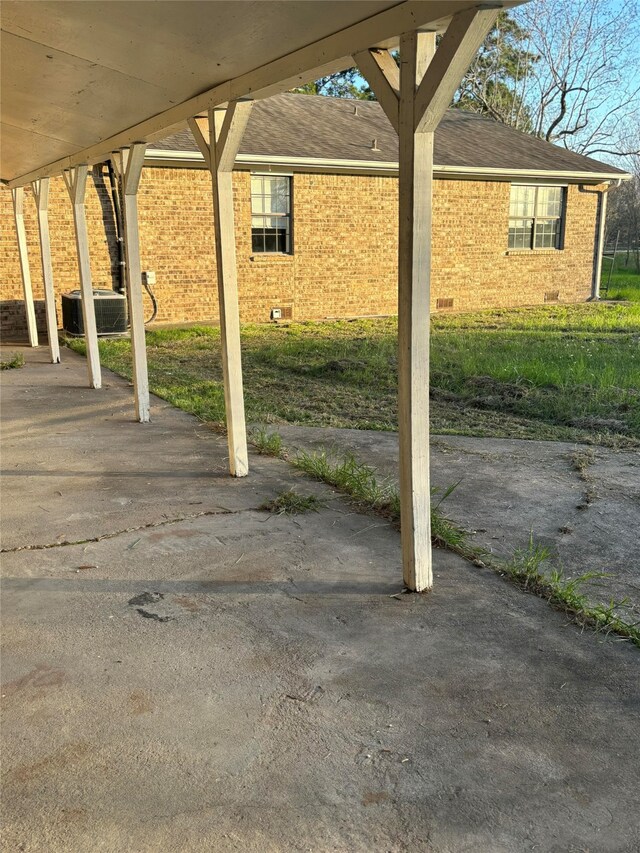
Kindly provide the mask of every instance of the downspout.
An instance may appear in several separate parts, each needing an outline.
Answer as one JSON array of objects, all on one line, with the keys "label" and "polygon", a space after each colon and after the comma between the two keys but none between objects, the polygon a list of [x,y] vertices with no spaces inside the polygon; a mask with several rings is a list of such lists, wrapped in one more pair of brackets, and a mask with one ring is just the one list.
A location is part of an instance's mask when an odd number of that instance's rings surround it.
[{"label": "downspout", "polygon": [[[114,215],[116,226],[116,232],[119,260],[119,284],[118,291],[124,294],[127,294],[126,279],[126,266],[124,240],[124,224],[121,204],[120,201],[120,185],[116,178],[115,172],[112,161],[108,159],[107,164],[110,184],[114,210]],[[157,299],[146,279],[146,272],[143,276],[142,283],[148,294],[152,303],[152,313],[149,319],[145,320],[145,325],[152,322],[158,314],[158,304]]]},{"label": "downspout", "polygon": [[610,189],[621,185],[621,179],[614,181],[609,181],[607,186],[604,189],[599,191],[598,212],[598,230],[594,256],[594,272],[593,276],[591,296],[589,301],[597,301],[600,297],[600,288],[602,264],[604,248],[606,216],[607,206],[607,195]]},{"label": "downspout", "polygon": [[112,162],[109,158],[107,165],[112,196],[116,229],[116,237],[118,249],[119,267],[119,287],[116,289],[121,293],[126,293],[126,265],[124,249],[123,226],[122,213],[119,195],[119,191]]}]

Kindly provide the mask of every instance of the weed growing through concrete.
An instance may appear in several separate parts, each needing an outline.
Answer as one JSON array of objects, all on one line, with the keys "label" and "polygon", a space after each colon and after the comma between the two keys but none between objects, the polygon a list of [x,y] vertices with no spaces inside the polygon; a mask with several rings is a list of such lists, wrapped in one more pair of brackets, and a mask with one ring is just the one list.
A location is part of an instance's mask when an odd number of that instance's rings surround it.
[{"label": "weed growing through concrete", "polygon": [[598,497],[598,495],[593,485],[593,479],[589,471],[589,467],[597,460],[594,451],[590,448],[586,448],[577,451],[571,455],[571,461],[574,469],[578,474],[580,478],[587,486],[584,492],[582,502],[575,507],[580,510],[585,510],[589,508]]},{"label": "weed growing through concrete", "polygon": [[395,489],[387,483],[380,484],[376,479],[374,469],[368,465],[358,462],[351,453],[339,461],[333,459],[324,452],[314,453],[299,452],[292,461],[295,466],[315,479],[333,486],[358,502],[377,510],[385,510],[394,516],[394,497],[399,509],[399,498]]},{"label": "weed growing through concrete", "polygon": [[275,498],[261,505],[260,509],[276,514],[304,514],[310,512],[318,512],[322,507],[326,505],[326,501],[314,495],[302,495],[291,489],[281,493]]},{"label": "weed growing through concrete", "polygon": [[11,369],[15,369],[23,367],[25,363],[24,356],[19,353],[13,355],[10,359],[0,361],[0,369],[3,370]]},{"label": "weed growing through concrete", "polygon": [[581,480],[588,481],[590,478],[588,472],[589,467],[596,461],[595,452],[590,448],[586,448],[577,451],[571,455],[571,460],[574,470],[578,472]]},{"label": "weed growing through concrete", "polygon": [[[440,494],[440,499],[431,506],[432,541],[436,545],[449,548],[480,567],[488,567],[508,577],[524,589],[545,598],[555,607],[572,616],[577,623],[606,634],[613,633],[628,639],[640,648],[640,630],[637,623],[628,623],[619,613],[627,604],[626,599],[593,606],[580,590],[584,583],[607,576],[603,573],[589,572],[575,578],[567,578],[559,566],[551,566],[547,574],[542,567],[553,559],[549,549],[535,542],[531,534],[527,548],[516,550],[509,562],[499,562],[485,551],[470,544],[466,532],[443,514],[440,505],[451,494],[458,484],[453,484],[441,493],[432,488],[432,495]],[[301,452],[292,461],[295,466],[309,475],[337,488],[360,504],[396,521],[400,522],[400,500],[398,490],[388,483],[377,483],[374,469],[358,462],[351,454],[340,461],[333,461],[326,453],[312,454]]]},{"label": "weed growing through concrete", "polygon": [[[400,523],[400,498],[398,490],[388,482],[378,482],[374,468],[359,462],[351,453],[340,460],[331,459],[326,452],[314,453],[299,452],[291,462],[298,468],[314,478],[333,486],[360,504],[376,511],[396,522]],[[432,538],[435,544],[464,552],[465,556],[469,556],[472,550],[466,546],[466,534],[462,529],[445,517],[441,509],[441,504],[452,492],[458,484],[454,484],[441,493],[437,488],[432,488],[432,495],[440,495],[439,500],[431,505],[431,520]]]},{"label": "weed growing through concrete", "polygon": [[[607,576],[600,572],[587,572],[575,578],[566,577],[561,567],[552,565],[552,556],[549,549],[534,541],[532,534],[526,548],[516,550],[511,560],[501,566],[496,564],[491,567],[498,569],[525,589],[546,598],[555,607],[571,615],[579,624],[590,627],[599,632],[618,634],[640,647],[640,630],[637,623],[629,623],[618,614],[627,604],[627,600],[616,601],[612,600],[607,604],[592,605],[581,590],[585,583]],[[549,566],[549,571],[545,571],[545,566]]]},{"label": "weed growing through concrete", "polygon": [[271,431],[271,433],[262,427],[253,431],[250,436],[250,441],[258,452],[263,455],[268,455],[276,457],[281,457],[283,449],[282,439],[279,433]]}]

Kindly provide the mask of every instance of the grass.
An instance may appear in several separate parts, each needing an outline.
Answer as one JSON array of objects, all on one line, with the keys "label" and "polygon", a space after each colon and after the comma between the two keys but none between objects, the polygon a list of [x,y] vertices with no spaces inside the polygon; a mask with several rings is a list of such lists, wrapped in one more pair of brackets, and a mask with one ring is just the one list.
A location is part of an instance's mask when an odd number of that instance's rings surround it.
[{"label": "grass", "polygon": [[[351,453],[338,460],[329,456],[326,452],[314,453],[299,452],[291,461],[293,465],[315,479],[333,486],[360,505],[371,509],[397,523],[400,523],[400,497],[397,488],[388,481],[379,482],[373,468],[358,461]],[[432,488],[432,496],[440,496],[438,500],[431,503],[431,535],[434,544],[456,550],[466,556],[474,556],[466,545],[466,533],[444,515],[441,509],[441,504],[452,492],[458,484],[454,484],[441,493],[437,488]]]},{"label": "grass", "polygon": [[[497,310],[455,315],[437,315],[432,318],[431,375],[432,382],[431,427],[435,433],[534,439],[563,440],[622,446],[640,446],[640,303],[607,302],[603,303]],[[397,323],[395,318],[242,327],[246,407],[248,422],[389,430],[397,429]],[[157,329],[146,333],[151,391],[206,421],[224,425],[224,399],[221,377],[219,330],[213,327],[200,326],[177,329]],[[131,377],[129,340],[101,340],[101,362],[124,376]],[[82,353],[85,342],[76,339],[69,345]]]},{"label": "grass", "polygon": [[17,369],[23,367],[25,363],[24,357],[21,353],[17,353],[8,359],[0,361],[0,370]]},{"label": "grass", "polygon": [[263,428],[258,428],[250,432],[249,439],[254,447],[260,454],[278,457],[283,453],[282,437],[276,432],[270,432]]},{"label": "grass", "polygon": [[640,302],[640,270],[632,253],[627,264],[626,252],[618,252],[615,258],[603,258],[601,282],[601,290],[603,298],[615,300],[623,300],[635,302]]},{"label": "grass", "polygon": [[618,601],[611,600],[608,604],[592,604],[582,590],[591,581],[606,577],[604,573],[588,572],[574,578],[567,578],[560,566],[553,565],[552,556],[548,549],[535,542],[531,534],[527,548],[517,550],[509,562],[493,566],[524,589],[547,599],[555,608],[561,610],[569,615],[580,624],[606,634],[614,633],[629,640],[640,648],[640,630],[637,623],[630,623],[619,613],[626,605],[626,600]]},{"label": "grass", "polygon": [[584,481],[588,481],[591,479],[588,473],[589,468],[596,460],[595,454],[591,448],[584,448],[573,453],[571,457],[571,462],[574,469],[578,473],[580,478]]},{"label": "grass", "polygon": [[282,515],[304,514],[310,512],[318,512],[320,508],[324,506],[326,502],[322,499],[314,495],[301,495],[294,490],[290,489],[282,493],[272,500],[265,503],[259,508],[270,513]]}]

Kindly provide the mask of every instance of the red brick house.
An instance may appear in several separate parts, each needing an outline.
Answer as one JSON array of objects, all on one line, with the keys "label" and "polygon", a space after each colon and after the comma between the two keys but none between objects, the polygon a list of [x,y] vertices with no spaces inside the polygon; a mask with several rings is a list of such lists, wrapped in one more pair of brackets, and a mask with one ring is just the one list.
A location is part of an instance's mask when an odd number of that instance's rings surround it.
[{"label": "red brick house", "polygon": [[[266,322],[273,318],[314,319],[395,314],[397,297],[397,137],[378,103],[288,94],[256,102],[238,155],[234,176],[237,255],[241,319],[245,322]],[[458,310],[587,300],[597,291],[598,243],[604,190],[627,175],[618,169],[549,144],[472,113],[450,110],[436,131],[432,287],[432,310]],[[142,268],[154,273],[158,324],[217,320],[210,176],[189,130],[149,146],[138,198]],[[118,289],[120,280],[116,219],[106,165],[94,166],[86,195],[93,287]],[[21,280],[9,191],[0,192],[2,240],[0,252],[2,333],[20,333],[25,327]],[[79,287],[70,207],[61,177],[51,184],[50,214],[54,278],[57,294]],[[28,201],[26,219],[31,267],[39,316],[43,316],[35,208]]]}]

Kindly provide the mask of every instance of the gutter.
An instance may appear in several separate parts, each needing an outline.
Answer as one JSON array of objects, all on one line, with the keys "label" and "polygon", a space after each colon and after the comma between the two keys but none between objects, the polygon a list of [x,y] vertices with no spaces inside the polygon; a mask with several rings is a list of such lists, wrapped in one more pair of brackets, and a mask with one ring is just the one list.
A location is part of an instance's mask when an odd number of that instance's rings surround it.
[{"label": "gutter", "polygon": [[[398,172],[398,163],[394,161],[380,161],[248,154],[240,153],[236,159],[236,168],[269,168],[340,174],[359,174],[396,176]],[[566,181],[597,184],[606,181],[630,180],[632,175],[625,173],[491,168],[434,165],[435,176],[446,178],[510,180]],[[187,151],[146,149],[145,165],[150,166],[205,168],[204,159],[199,151]]]}]

